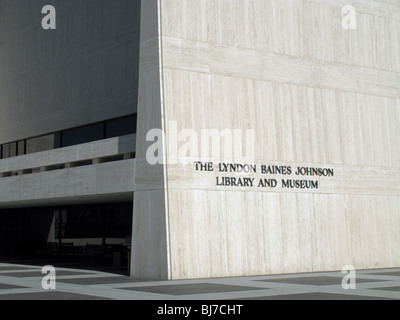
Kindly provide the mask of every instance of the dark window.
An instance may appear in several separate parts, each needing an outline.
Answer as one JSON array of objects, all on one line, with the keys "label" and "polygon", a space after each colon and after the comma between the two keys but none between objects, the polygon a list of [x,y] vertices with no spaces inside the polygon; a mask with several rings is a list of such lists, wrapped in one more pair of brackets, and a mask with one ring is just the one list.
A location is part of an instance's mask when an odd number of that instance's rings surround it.
[{"label": "dark window", "polygon": [[87,206],[67,208],[66,211],[66,215],[64,218],[65,232],[64,237],[70,239],[104,238],[124,238],[132,232],[132,204],[114,204],[116,205],[98,206]]},{"label": "dark window", "polygon": [[10,144],[3,144],[2,147],[2,158],[5,159],[10,157]]},{"label": "dark window", "polygon": [[126,206],[115,206],[106,209],[105,219],[106,225],[105,232],[107,238],[124,238],[132,233],[132,207]]},{"label": "dark window", "polygon": [[14,142],[9,144],[10,148],[9,151],[10,149],[10,157],[14,157],[17,156],[17,142]]},{"label": "dark window", "polygon": [[54,147],[55,134],[51,134],[49,135],[43,136],[26,140],[26,154],[28,154],[45,151],[50,150],[52,150]]},{"label": "dark window", "polygon": [[62,134],[62,147],[66,147],[85,143],[104,139],[104,126],[102,122],[97,124],[89,125],[90,126],[81,127],[63,131]]},{"label": "dark window", "polygon": [[70,239],[79,238],[101,238],[103,235],[103,219],[101,213],[95,208],[72,208],[67,210],[67,214],[65,224],[65,237]]},{"label": "dark window", "polygon": [[66,147],[100,140],[110,138],[133,134],[137,133],[137,114],[128,116],[81,127],[66,130],[42,136],[0,145],[0,159],[3,159],[13,157],[20,155],[29,154]]},{"label": "dark window", "polygon": [[110,120],[106,122],[106,138],[112,138],[127,135],[136,133],[137,120],[137,116],[135,115],[131,115],[133,116],[130,116],[118,119]]},{"label": "dark window", "polygon": [[55,210],[54,213],[54,220],[55,224],[54,231],[54,237],[55,239],[59,239],[65,237],[65,226],[67,219],[67,215],[66,210]]},{"label": "dark window", "polygon": [[54,149],[57,149],[62,147],[62,133],[60,132],[58,132],[54,134],[54,143],[53,145]]},{"label": "dark window", "polygon": [[17,155],[24,155],[26,151],[25,148],[25,140],[20,140],[22,141],[18,141],[17,146]]}]

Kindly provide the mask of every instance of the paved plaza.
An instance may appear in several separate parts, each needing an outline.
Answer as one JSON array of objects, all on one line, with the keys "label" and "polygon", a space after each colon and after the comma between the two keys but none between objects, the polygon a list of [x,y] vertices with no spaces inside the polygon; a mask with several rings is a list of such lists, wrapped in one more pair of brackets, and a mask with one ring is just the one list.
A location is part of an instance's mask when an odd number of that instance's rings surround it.
[{"label": "paved plaza", "polygon": [[340,272],[332,272],[248,277],[168,281],[139,280],[113,273],[78,269],[56,268],[56,290],[43,290],[42,285],[42,280],[45,275],[41,273],[42,268],[37,266],[10,264],[0,264],[0,300],[101,300],[106,299],[129,300],[271,300],[363,300],[400,299],[400,269],[384,269],[357,271],[356,276],[356,290],[343,290],[342,285],[342,280],[345,275]]}]

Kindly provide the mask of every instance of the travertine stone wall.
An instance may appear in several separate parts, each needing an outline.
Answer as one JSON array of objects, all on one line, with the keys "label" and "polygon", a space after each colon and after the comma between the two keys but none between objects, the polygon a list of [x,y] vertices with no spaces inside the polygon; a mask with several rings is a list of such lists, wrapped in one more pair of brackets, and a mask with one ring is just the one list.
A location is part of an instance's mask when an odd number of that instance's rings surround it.
[{"label": "travertine stone wall", "polygon": [[[135,113],[137,109],[139,40],[140,24],[140,0],[84,0],[53,0],[49,1],[35,0],[0,0],[0,144],[41,135],[65,129]],[[56,8],[56,30],[43,30],[41,24],[43,18],[42,7],[49,4]]]},{"label": "travertine stone wall", "polygon": [[[235,187],[216,185],[217,172],[198,172],[192,164],[185,165],[168,163],[163,168],[165,175],[165,221],[168,277],[172,279],[337,270],[348,264],[360,269],[400,266],[400,150],[400,5],[399,1],[249,0],[155,0],[149,2],[158,7],[158,61],[160,85],[154,86],[162,118],[162,129],[171,135],[171,122],[175,123],[178,130],[193,129],[199,132],[203,129],[253,129],[255,133],[254,163],[298,167],[332,168],[336,175],[328,179],[318,178],[319,188],[313,190]],[[357,27],[354,31],[342,29],[342,6],[352,4],[356,8]],[[173,145],[165,143],[166,159],[172,161]],[[281,182],[282,176],[271,176]]]},{"label": "travertine stone wall", "polygon": [[[138,121],[135,169],[134,208],[132,239],[132,252],[131,275],[137,277],[167,279],[171,279],[169,263],[168,232],[168,224],[166,192],[165,166],[161,164],[153,166],[149,165],[146,159],[146,154],[148,145],[146,141],[148,131],[155,128],[164,129],[162,80],[161,53],[161,43],[158,1],[142,1],[141,8],[140,60],[139,73],[139,88]],[[165,149],[159,150],[162,154]]]}]

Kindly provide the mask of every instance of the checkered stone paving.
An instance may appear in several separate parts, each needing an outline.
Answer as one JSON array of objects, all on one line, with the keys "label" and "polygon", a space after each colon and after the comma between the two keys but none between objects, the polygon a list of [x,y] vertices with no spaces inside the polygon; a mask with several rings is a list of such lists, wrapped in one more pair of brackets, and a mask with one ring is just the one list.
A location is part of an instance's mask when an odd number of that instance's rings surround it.
[{"label": "checkered stone paving", "polygon": [[356,290],[346,290],[341,287],[342,280],[345,275],[340,272],[331,272],[285,275],[189,280],[167,281],[155,281],[150,279],[140,280],[105,272],[60,268],[56,268],[56,290],[43,290],[42,285],[42,280],[45,275],[41,273],[41,267],[11,264],[0,264],[0,300],[156,300],[283,300],[400,300],[400,269],[385,269],[357,271],[356,276]]}]

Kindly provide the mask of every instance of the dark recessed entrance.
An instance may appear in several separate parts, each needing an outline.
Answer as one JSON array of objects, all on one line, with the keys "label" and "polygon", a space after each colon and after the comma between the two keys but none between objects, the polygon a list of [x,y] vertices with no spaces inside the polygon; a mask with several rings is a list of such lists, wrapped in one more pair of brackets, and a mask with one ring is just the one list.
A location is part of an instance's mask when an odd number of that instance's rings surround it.
[{"label": "dark recessed entrance", "polygon": [[128,274],[130,258],[133,204],[129,203],[120,203],[38,208],[31,208],[0,210],[0,262],[7,262],[37,265],[52,265],[58,267],[68,267],[107,271],[123,274]]}]

